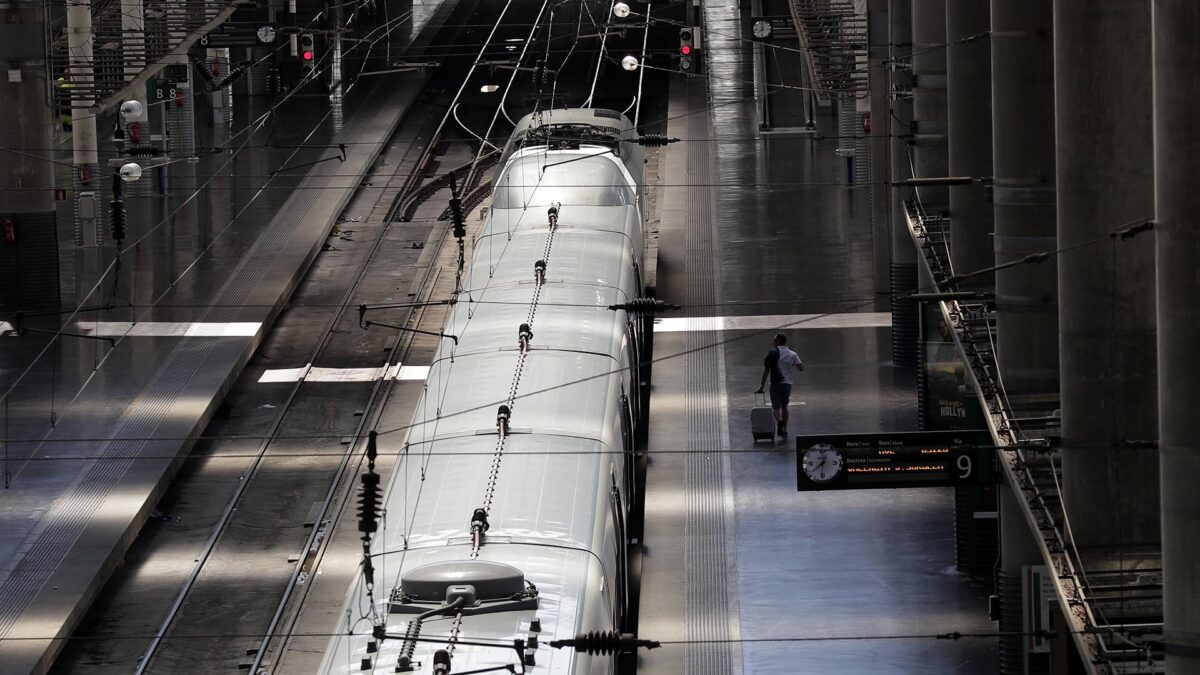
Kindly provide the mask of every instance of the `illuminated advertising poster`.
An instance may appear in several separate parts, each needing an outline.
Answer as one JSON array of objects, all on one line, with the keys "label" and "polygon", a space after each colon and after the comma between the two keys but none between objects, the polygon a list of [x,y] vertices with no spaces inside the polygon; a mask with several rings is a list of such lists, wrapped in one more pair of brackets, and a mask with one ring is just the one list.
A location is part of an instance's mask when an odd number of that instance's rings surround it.
[{"label": "illuminated advertising poster", "polygon": [[966,369],[959,356],[950,328],[942,316],[937,303],[922,303],[923,369],[924,381],[922,405],[925,413],[925,430],[954,430],[979,428],[984,426],[983,420],[973,388],[969,385]]}]

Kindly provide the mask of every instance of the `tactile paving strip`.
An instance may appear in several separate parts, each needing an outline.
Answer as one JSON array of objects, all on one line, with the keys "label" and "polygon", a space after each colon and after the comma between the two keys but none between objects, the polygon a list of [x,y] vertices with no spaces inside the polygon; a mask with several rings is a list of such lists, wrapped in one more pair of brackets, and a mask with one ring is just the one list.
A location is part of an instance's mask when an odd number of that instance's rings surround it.
[{"label": "tactile paving strip", "polygon": [[[721,392],[724,375],[723,347],[715,346],[723,337],[719,332],[688,333],[684,368],[687,374],[686,415],[688,437],[685,471],[685,628],[688,641],[684,673],[690,675],[727,675],[741,671],[741,664],[730,641],[738,637],[736,602],[730,602],[738,583],[729,562],[729,547],[733,546],[731,477],[728,466],[728,443]],[[687,143],[688,172],[686,236],[686,305],[702,306],[701,313],[716,312],[719,264],[715,249],[716,229],[714,214],[715,157],[712,143],[703,141]],[[703,81],[689,83],[689,111],[686,138],[712,139]]]}]

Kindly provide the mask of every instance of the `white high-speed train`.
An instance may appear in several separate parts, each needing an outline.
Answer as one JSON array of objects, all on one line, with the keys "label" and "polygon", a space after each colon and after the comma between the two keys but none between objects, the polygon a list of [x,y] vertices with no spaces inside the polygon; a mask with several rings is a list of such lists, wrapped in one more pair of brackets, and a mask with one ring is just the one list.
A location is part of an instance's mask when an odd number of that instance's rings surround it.
[{"label": "white high-speed train", "polygon": [[[474,244],[462,292],[443,330],[459,340],[442,339],[407,439],[407,453],[394,470],[382,502],[386,514],[370,546],[375,585],[369,597],[362,573],[350,590],[335,632],[352,634],[331,639],[322,666],[322,673],[463,672],[514,664],[515,672],[604,675],[615,671],[615,656],[549,648],[548,642],[587,632],[620,630],[627,607],[626,523],[633,494],[634,431],[638,423],[640,326],[635,314],[609,308],[642,297],[642,150],[631,122],[619,113],[597,109],[549,110],[522,117],[500,160],[490,212]],[[508,644],[533,637],[535,646],[522,655],[510,648],[469,645],[471,641]],[[425,642],[402,639],[418,633]]]}]

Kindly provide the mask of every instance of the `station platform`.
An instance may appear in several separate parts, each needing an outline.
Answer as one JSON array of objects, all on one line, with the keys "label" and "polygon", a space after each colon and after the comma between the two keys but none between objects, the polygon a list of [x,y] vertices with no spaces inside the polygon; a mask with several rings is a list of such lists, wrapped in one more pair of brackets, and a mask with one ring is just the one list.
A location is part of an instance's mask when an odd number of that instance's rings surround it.
[{"label": "station platform", "polygon": [[[286,145],[287,127],[316,123],[331,147],[316,152],[316,159],[337,154],[337,145],[345,145],[344,162],[324,161],[273,184],[265,180],[282,165],[267,151],[234,168],[236,175],[196,194],[200,204],[179,204],[180,200],[145,200],[145,217],[188,214],[177,235],[203,254],[190,261],[178,247],[155,233],[139,239],[136,229],[122,256],[132,268],[124,274],[139,301],[128,301],[122,316],[71,315],[62,330],[113,340],[111,345],[81,339],[82,347],[60,346],[35,363],[27,377],[44,382],[52,369],[63,374],[50,430],[40,396],[30,396],[11,407],[6,446],[7,486],[0,504],[0,639],[0,673],[44,672],[144,524],[185,457],[328,238],[332,226],[423,87],[423,72],[382,77],[362,86],[359,98],[347,99],[345,125],[333,124],[327,100],[316,118],[301,116],[238,139],[261,144],[270,132],[278,145]],[[31,357],[27,350],[10,350],[4,364],[5,382],[21,394],[21,360]],[[269,188],[286,190],[260,202],[250,198]],[[236,178],[253,175],[258,191]],[[196,171],[221,164],[211,159]]]},{"label": "station platform", "polygon": [[835,119],[821,116],[817,135],[758,133],[749,65],[741,34],[745,27],[735,0],[705,2],[706,77],[677,77],[672,84],[667,134],[683,140],[665,149],[662,183],[657,278],[657,297],[684,306],[679,315],[660,320],[655,334],[638,637],[663,642],[663,647],[639,654],[639,675],[758,673],[997,673],[996,639],[935,640],[934,633],[995,633],[987,614],[988,590],[955,572],[953,495],[948,488],[797,492],[795,441],[752,442],[748,418],[774,333],[783,332],[806,365],[792,392],[790,434],[916,430],[915,373],[891,365],[889,299],[874,295],[868,189],[846,186],[843,159],[836,156]]}]

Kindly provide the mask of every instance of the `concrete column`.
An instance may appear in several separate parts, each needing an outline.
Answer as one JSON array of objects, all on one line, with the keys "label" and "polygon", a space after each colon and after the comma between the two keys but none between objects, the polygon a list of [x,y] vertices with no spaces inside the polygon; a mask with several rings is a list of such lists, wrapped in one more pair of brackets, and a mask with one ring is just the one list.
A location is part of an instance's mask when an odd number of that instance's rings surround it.
[{"label": "concrete column", "polygon": [[[121,0],[122,45],[124,57],[124,73],[126,81],[131,81],[145,69],[147,53],[144,31],[144,16],[142,0]],[[148,135],[149,110],[147,106],[146,87],[143,85],[138,87],[130,98],[138,100],[143,106],[143,112],[141,116],[125,118],[127,123],[138,123],[144,126],[142,131]],[[143,142],[149,142],[147,137]]]},{"label": "concrete column", "polygon": [[1195,123],[1196,106],[1200,99],[1200,40],[1200,5],[1193,0],[1157,0],[1153,6],[1153,40],[1157,266],[1159,434],[1162,496],[1162,538],[1164,565],[1165,636],[1168,673],[1200,673],[1200,551],[1195,544],[1200,536],[1200,502],[1195,493],[1200,481],[1200,443],[1196,431],[1196,406],[1200,399],[1200,362],[1195,349],[1200,343],[1200,244],[1200,193],[1195,186],[1200,167],[1200,128]]},{"label": "concrete column", "polygon": [[890,164],[888,110],[890,80],[888,62],[888,0],[868,0],[868,80],[870,111],[872,125],[869,139],[873,245],[875,291],[882,297],[890,290],[890,276],[889,271],[891,234],[890,225],[891,204],[888,185]]},{"label": "concrete column", "polygon": [[[1056,227],[1053,16],[1051,4],[1042,0],[991,0],[991,67],[992,71],[994,259],[997,264],[1021,258],[1029,253],[1056,249]],[[1040,264],[1018,266],[995,273],[998,317],[998,359],[1010,400],[1017,409],[1047,413],[1058,407],[1058,360],[1057,261],[1053,258]]]},{"label": "concrete column", "polygon": [[[908,231],[904,203],[912,194],[912,189],[891,189],[891,254],[890,285],[891,291],[893,364],[899,367],[914,368],[917,364],[918,311],[917,302],[901,299],[917,289],[916,250]],[[895,182],[911,178],[912,174],[909,163],[909,144],[912,139],[912,100],[905,87],[894,87],[889,122],[891,138],[891,181]],[[903,67],[911,50],[911,0],[889,0],[889,39],[893,68],[893,84],[905,82],[910,71]]]},{"label": "concrete column", "polygon": [[21,154],[5,153],[0,165],[0,303],[12,307],[45,308],[59,304],[58,247],[54,197],[53,130],[58,124],[50,103],[50,83],[46,81],[45,44],[45,19],[42,2],[15,2],[0,14],[0,100],[5,103],[4,144],[29,149]]},{"label": "concrete column", "polygon": [[[947,102],[949,161],[949,175],[979,177],[992,176],[991,50],[986,36],[960,45],[957,41],[984,34],[990,29],[989,0],[946,0],[946,40],[951,43],[947,49]],[[963,273],[990,267],[993,263],[991,236],[993,229],[993,215],[985,184],[950,187],[949,194],[951,225],[951,258],[956,273]],[[991,288],[994,282],[992,275],[969,278],[962,285],[969,288]]]},{"label": "concrete column", "polygon": [[[914,79],[913,96],[913,118],[916,135],[913,156],[916,177],[945,177],[948,170],[947,129],[946,66],[946,0],[912,0],[912,59]],[[917,189],[921,201],[928,213],[934,214],[947,208],[949,199],[947,187],[922,187]]]},{"label": "concrete column", "polygon": [[[1158,434],[1155,314],[1154,235],[1144,234],[1129,240],[1110,239],[1059,255],[1060,349],[1064,458],[1064,501],[1078,545],[1155,543],[1160,540],[1158,453],[1119,447],[1126,440],[1154,440]],[[1055,0],[1054,30],[1059,248],[1067,248],[1103,237],[1124,224],[1154,217],[1151,42],[1150,4],[1144,0]]]}]

